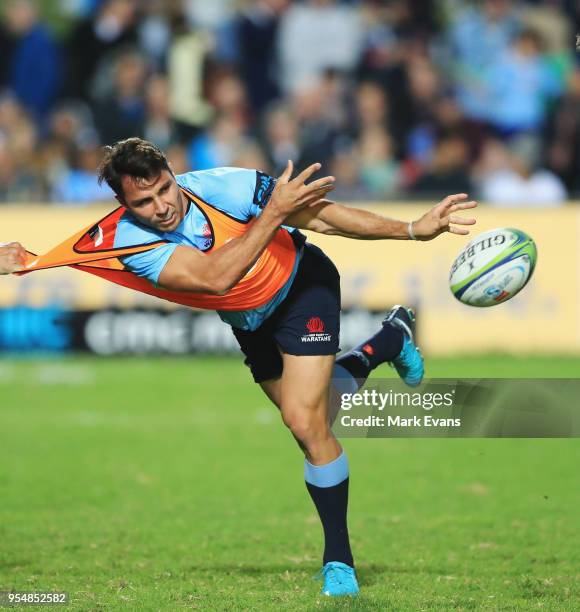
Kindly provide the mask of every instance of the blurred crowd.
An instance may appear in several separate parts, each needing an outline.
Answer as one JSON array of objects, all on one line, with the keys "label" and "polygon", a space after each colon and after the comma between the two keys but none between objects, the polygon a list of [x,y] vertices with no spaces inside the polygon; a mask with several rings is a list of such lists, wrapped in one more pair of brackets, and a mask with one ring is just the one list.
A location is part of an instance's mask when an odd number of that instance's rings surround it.
[{"label": "blurred crowd", "polygon": [[337,179],[336,198],[350,201],[435,198],[448,193],[466,192],[503,206],[551,206],[580,195],[580,55],[575,52],[575,33],[580,30],[580,1],[437,0],[2,0],[0,26],[0,201],[51,201],[78,204],[111,198],[107,187],[98,185],[95,172],[103,145],[131,136],[146,137],[166,150],[176,173],[219,166],[243,166],[277,174],[291,158],[299,168],[319,160]]}]

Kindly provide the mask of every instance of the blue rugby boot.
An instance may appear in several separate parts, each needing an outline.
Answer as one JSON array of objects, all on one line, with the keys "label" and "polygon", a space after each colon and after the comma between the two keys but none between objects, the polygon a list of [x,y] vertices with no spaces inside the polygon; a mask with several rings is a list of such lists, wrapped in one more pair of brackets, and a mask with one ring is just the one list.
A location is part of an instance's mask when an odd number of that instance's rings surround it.
[{"label": "blue rugby boot", "polygon": [[383,321],[383,325],[390,324],[397,327],[403,331],[403,346],[399,354],[393,359],[391,363],[407,386],[416,387],[421,383],[424,375],[424,361],[419,349],[414,343],[415,322],[416,324],[414,312],[409,308],[404,307],[400,305],[395,305]]},{"label": "blue rugby boot", "polygon": [[341,562],[331,561],[324,565],[321,571],[324,582],[321,593],[322,595],[331,596],[356,596],[359,592],[359,587],[354,568]]}]

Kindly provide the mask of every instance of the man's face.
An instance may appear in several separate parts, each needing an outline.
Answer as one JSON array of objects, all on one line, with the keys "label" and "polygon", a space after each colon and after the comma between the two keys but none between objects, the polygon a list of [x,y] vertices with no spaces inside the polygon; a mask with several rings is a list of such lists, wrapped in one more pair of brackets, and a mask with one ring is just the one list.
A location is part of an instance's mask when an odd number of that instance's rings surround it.
[{"label": "man's face", "polygon": [[139,222],[162,232],[169,232],[174,231],[184,218],[186,205],[186,201],[178,186],[173,174],[167,170],[163,170],[158,176],[150,179],[137,178],[127,175],[123,176],[121,182],[124,197],[121,202]]}]

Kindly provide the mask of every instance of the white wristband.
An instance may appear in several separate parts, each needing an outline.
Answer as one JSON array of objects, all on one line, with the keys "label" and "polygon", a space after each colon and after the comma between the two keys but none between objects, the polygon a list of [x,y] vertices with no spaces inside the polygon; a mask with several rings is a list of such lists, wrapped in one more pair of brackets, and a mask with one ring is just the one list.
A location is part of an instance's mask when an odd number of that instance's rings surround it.
[{"label": "white wristband", "polygon": [[408,234],[410,239],[413,240],[417,240],[416,236],[414,234],[412,226],[413,221],[410,221],[408,225]]}]

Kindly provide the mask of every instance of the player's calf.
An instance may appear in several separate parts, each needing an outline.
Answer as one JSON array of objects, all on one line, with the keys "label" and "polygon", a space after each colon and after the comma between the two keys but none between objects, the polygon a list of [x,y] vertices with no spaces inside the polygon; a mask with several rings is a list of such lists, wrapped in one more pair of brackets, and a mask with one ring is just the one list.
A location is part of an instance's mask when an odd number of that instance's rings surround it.
[{"label": "player's calf", "polygon": [[290,406],[282,404],[281,412],[282,420],[303,450],[307,459],[315,463],[325,463],[333,459],[339,454],[340,448],[336,439],[332,433],[326,415],[326,411],[316,410],[302,406]]}]

